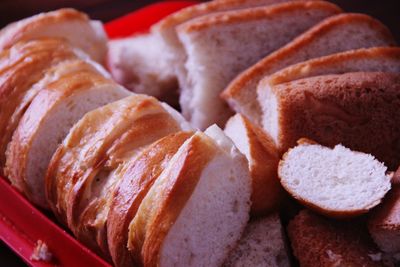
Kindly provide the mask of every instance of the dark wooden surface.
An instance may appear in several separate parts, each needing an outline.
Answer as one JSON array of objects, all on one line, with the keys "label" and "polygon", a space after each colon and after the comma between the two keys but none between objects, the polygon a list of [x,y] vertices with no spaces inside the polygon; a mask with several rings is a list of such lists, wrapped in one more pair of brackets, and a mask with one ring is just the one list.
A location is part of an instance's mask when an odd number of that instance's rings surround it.
[{"label": "dark wooden surface", "polygon": [[[0,0],[0,9],[1,13],[0,20],[0,28],[11,22],[40,12],[47,11],[63,7],[73,7],[88,13],[92,18],[99,19],[105,22],[111,20],[155,1],[102,0],[35,0]],[[331,0],[348,12],[357,12],[369,14],[377,18],[387,25],[394,34],[400,44],[400,0]],[[25,266],[25,264],[16,256],[0,241],[0,266],[5,266],[14,267]]]}]

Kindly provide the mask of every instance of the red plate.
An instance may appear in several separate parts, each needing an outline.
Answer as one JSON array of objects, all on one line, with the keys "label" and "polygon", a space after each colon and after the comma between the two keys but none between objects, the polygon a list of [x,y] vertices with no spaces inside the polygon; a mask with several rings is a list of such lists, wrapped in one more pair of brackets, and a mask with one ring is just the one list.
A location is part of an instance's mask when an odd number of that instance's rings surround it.
[{"label": "red plate", "polygon": [[[55,265],[43,262],[33,261],[30,258],[33,252],[37,240],[41,240],[46,243],[57,261],[56,266],[63,266],[85,267],[90,266],[111,266],[77,241],[68,233],[46,216],[39,210],[30,203],[16,190],[10,185],[6,179],[0,177],[0,239],[4,242],[27,263],[31,266],[43,267]],[[194,1],[167,1],[153,4],[110,22],[105,25],[106,30],[110,38],[125,37],[137,33],[146,32],[150,26],[169,14],[187,6],[194,4]]]}]

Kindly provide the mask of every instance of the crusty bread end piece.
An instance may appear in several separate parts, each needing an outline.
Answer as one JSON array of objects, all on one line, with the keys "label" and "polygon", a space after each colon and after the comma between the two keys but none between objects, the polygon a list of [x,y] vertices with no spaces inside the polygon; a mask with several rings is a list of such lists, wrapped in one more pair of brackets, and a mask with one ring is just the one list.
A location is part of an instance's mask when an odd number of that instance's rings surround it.
[{"label": "crusty bread end piece", "polygon": [[386,167],[372,156],[367,154],[352,151],[340,145],[336,145],[333,149],[316,144],[310,143],[302,138],[297,146],[285,153],[279,165],[278,174],[282,185],[292,196],[303,204],[325,215],[335,217],[349,217],[358,215],[367,212],[381,202],[384,196],[391,189],[390,176],[386,174]]}]

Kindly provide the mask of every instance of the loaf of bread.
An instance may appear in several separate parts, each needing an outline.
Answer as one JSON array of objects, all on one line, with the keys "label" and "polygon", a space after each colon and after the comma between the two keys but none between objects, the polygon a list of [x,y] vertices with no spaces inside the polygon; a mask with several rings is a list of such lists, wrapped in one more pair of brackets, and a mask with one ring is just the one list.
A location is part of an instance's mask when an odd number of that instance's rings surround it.
[{"label": "loaf of bread", "polygon": [[96,108],[130,95],[128,91],[105,77],[90,64],[79,59],[61,62],[47,71],[46,76],[31,89],[27,94],[34,90],[38,92],[30,104],[26,104],[27,108],[14,132],[12,140],[8,146],[7,155],[7,162],[5,172],[11,181],[34,203],[44,208],[48,208],[44,190],[44,177],[51,158],[57,147],[67,134],[72,126],[87,112]]},{"label": "loaf of bread", "polygon": [[235,76],[265,56],[284,45],[301,33],[327,17],[337,14],[341,11],[338,7],[327,2],[317,1],[297,1],[270,6],[230,11],[206,15],[186,22],[177,27],[177,32],[185,50],[186,59],[185,68],[186,75],[178,77],[181,88],[180,101],[183,115],[196,127],[203,129],[213,123],[223,125],[232,113],[223,101],[219,99],[219,94]]},{"label": "loaf of bread", "polygon": [[46,13],[42,13],[10,24],[0,31],[0,50],[9,48],[19,41],[25,41],[37,39],[43,37],[49,37],[62,38],[67,40],[74,46],[79,48],[88,54],[94,60],[103,64],[104,63],[107,49],[107,36],[100,21],[91,21],[86,14],[70,8],[65,8]]},{"label": "loaf of bread", "polygon": [[285,195],[279,181],[277,175],[277,171],[280,155],[272,138],[260,128],[252,123],[245,117],[239,114],[237,114],[228,120],[224,131],[227,136],[231,138],[235,145],[247,158],[252,181],[252,192],[251,199],[252,203],[251,210],[252,215],[262,215],[272,211],[278,210]]},{"label": "loaf of bread", "polygon": [[322,267],[339,266],[354,266],[375,267],[392,266],[390,262],[386,263],[381,252],[376,247],[368,234],[365,224],[361,221],[339,222],[331,221],[306,210],[302,210],[289,224],[288,229],[288,234],[293,252],[299,262],[301,267],[313,267],[318,266]]},{"label": "loaf of bread", "polygon": [[[337,75],[325,75],[301,79],[271,87],[263,100],[262,104],[268,112],[264,114],[264,128],[271,136],[276,143],[281,152],[285,152],[288,148],[295,146],[298,139],[304,137],[309,138],[323,145],[330,146],[341,144],[353,150],[364,152],[374,155],[379,161],[383,161],[390,170],[396,168],[400,161],[397,142],[400,134],[400,128],[397,122],[400,121],[400,94],[400,73],[357,72]],[[258,87],[268,86],[267,82],[263,80]]]},{"label": "loaf of bread", "polygon": [[308,140],[302,139],[298,141],[299,145],[291,149],[284,154],[279,166],[279,178],[282,185],[291,195],[295,199],[314,210],[327,216],[336,217],[353,217],[367,212],[380,203],[384,196],[391,187],[390,176],[386,174],[386,167],[372,156],[367,154],[352,151],[340,145],[336,145],[333,149],[312,143]]},{"label": "loaf of bread", "polygon": [[227,87],[223,92],[221,96],[227,101],[232,109],[245,115],[255,123],[261,124],[262,110],[257,100],[257,85],[261,79],[281,69],[290,65],[314,58],[339,52],[355,49],[379,46],[390,46],[395,44],[394,38],[386,27],[378,21],[366,15],[358,14],[340,14],[326,19],[313,27],[299,36],[291,42],[261,60],[237,76]]}]

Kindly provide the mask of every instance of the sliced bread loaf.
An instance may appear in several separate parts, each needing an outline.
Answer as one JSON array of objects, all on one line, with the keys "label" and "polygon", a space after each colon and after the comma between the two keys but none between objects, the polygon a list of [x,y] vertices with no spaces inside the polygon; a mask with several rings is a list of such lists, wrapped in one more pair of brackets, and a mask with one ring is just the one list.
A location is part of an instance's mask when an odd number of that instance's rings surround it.
[{"label": "sliced bread loaf", "polygon": [[322,56],[354,49],[381,46],[389,46],[395,44],[394,38],[386,27],[378,21],[366,15],[358,14],[341,14],[326,19],[312,28],[300,35],[294,40],[273,53],[264,58],[237,76],[227,87],[221,95],[235,111],[243,114],[257,124],[261,124],[261,109],[257,101],[257,85],[262,78],[290,65],[303,61]]},{"label": "sliced bread loaf", "polygon": [[65,62],[48,71],[46,82],[41,82],[36,85],[38,92],[21,119],[10,143],[7,152],[6,174],[13,183],[17,184],[27,197],[34,203],[44,208],[48,207],[45,196],[44,187],[44,178],[50,160],[57,147],[65,137],[72,126],[87,112],[98,107],[128,96],[129,92],[109,79],[105,78],[90,64],[78,59]]},{"label": "sliced bread loaf", "polygon": [[220,93],[236,75],[262,58],[287,43],[301,33],[327,17],[334,15],[341,11],[338,7],[327,2],[317,1],[296,1],[276,5],[224,12],[206,15],[189,21],[180,25],[177,29],[178,35],[184,47],[187,59],[185,65],[187,75],[178,77],[181,88],[180,102],[183,114],[196,127],[203,129],[214,122],[223,125],[232,113],[224,102],[218,97]]},{"label": "sliced bread loaf", "polygon": [[369,236],[366,228],[363,222],[358,221],[342,222],[335,222],[314,214],[308,210],[303,210],[289,223],[288,230],[288,234],[295,257],[299,260],[300,266],[307,267],[355,266],[373,267],[394,266],[386,263],[382,257],[382,253],[378,250]]},{"label": "sliced bread loaf", "polygon": [[285,242],[284,230],[283,229],[278,214],[273,213],[265,217],[254,220],[249,222],[236,248],[232,250],[222,266],[227,267],[247,267],[251,266],[264,267],[287,267],[291,266]]},{"label": "sliced bread loaf", "polygon": [[224,131],[227,136],[231,138],[235,145],[246,157],[249,163],[249,168],[252,181],[252,193],[251,198],[252,204],[251,209],[252,215],[262,215],[278,209],[281,202],[285,195],[277,176],[277,172],[280,155],[271,137],[260,128],[252,123],[246,118],[239,114],[237,114],[228,120]]},{"label": "sliced bread loaf", "polygon": [[100,63],[104,64],[107,48],[107,36],[100,21],[90,21],[87,15],[71,8],[66,8],[39,14],[10,24],[0,31],[0,50],[9,48],[19,41],[24,41],[36,39],[43,37],[51,37],[64,38],[74,46],[79,48],[87,53],[94,60]]},{"label": "sliced bread loaf", "polygon": [[[399,147],[400,125],[396,122],[400,121],[400,74],[375,72],[358,72],[338,75],[326,75],[302,79],[270,87],[263,101],[263,105],[267,108],[268,112],[264,114],[264,128],[271,136],[276,143],[280,151],[284,152],[295,144],[299,138],[306,137],[326,146],[333,146],[340,143],[349,148],[354,150],[372,154],[379,160],[384,162],[391,169],[396,168],[400,162]],[[266,83],[260,83],[262,88]]]},{"label": "sliced bread loaf", "polygon": [[107,231],[108,245],[111,256],[114,263],[117,267],[127,267],[135,265],[134,259],[127,248],[129,224],[133,219],[143,199],[154,183],[155,181],[184,142],[194,134],[191,132],[179,132],[167,136],[155,142],[147,148],[142,151],[137,157],[128,161],[123,165],[119,174],[122,180],[115,190],[115,194],[111,200],[110,209],[107,220]]},{"label": "sliced bread loaf", "polygon": [[369,231],[375,242],[383,252],[387,253],[398,261],[400,260],[400,200],[400,187],[397,185],[393,185],[393,189],[389,192],[382,205],[378,206],[372,213],[369,219],[368,225]]},{"label": "sliced bread loaf", "polygon": [[[30,102],[38,90],[34,89],[35,84],[45,77],[46,72],[52,67],[65,61],[78,58],[78,52],[62,40],[52,39],[41,39],[33,41],[23,42],[17,44],[8,50],[2,51],[0,59],[0,128],[2,131],[0,138],[0,167],[2,172],[5,164],[5,154],[8,143],[11,141],[12,135],[18,125],[19,121]],[[17,182],[13,181],[14,184],[21,188]]]},{"label": "sliced bread loaf", "polygon": [[352,151],[340,145],[336,145],[333,149],[316,144],[311,143],[307,140],[301,139],[298,146],[294,147],[284,154],[279,166],[278,174],[282,185],[295,199],[318,212],[328,216],[337,217],[344,217],[355,216],[367,212],[381,202],[384,196],[391,187],[390,181],[391,177],[386,174],[386,167],[372,156],[367,154]]},{"label": "sliced bread loaf", "polygon": [[246,160],[217,126],[213,126],[207,130],[205,134],[198,132],[185,142],[167,165],[143,200],[136,214],[129,227],[128,247],[138,261],[145,266],[218,266],[222,264],[228,253],[235,245],[242,233],[249,218],[251,185]]}]

